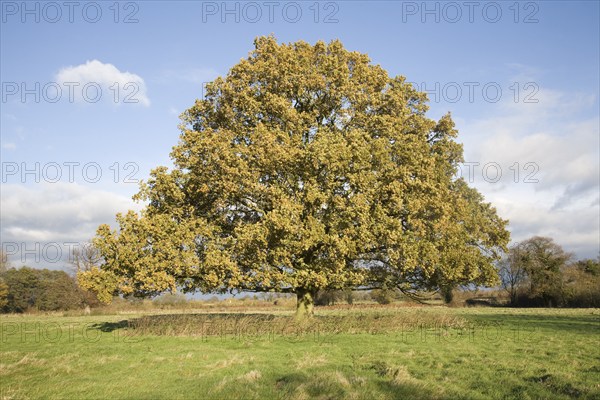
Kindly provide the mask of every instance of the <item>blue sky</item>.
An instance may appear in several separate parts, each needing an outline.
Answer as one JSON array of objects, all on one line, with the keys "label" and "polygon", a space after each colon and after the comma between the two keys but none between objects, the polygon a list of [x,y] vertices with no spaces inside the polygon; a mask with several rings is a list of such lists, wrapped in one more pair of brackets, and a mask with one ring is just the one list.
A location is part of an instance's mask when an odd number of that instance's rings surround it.
[{"label": "blue sky", "polygon": [[[115,212],[141,208],[129,199],[137,190],[136,179],[144,179],[152,167],[171,164],[168,155],[178,139],[178,115],[202,95],[202,83],[222,75],[252,49],[255,36],[274,34],[281,42],[341,39],[346,48],[369,54],[373,63],[382,65],[392,75],[402,75],[430,93],[432,118],[451,111],[459,130],[468,164],[462,172],[509,221],[513,242],[535,235],[549,236],[579,258],[599,255],[599,63],[600,13],[598,1],[468,2],[345,1],[335,2],[204,2],[198,1],[74,2],[71,10],[61,2],[23,2],[1,1],[1,146],[2,172],[1,241],[13,264],[63,268],[69,246],[89,240],[100,223],[113,223]],[[87,100],[82,95],[82,87],[87,87]],[[54,257],[59,247],[63,257]]]}]

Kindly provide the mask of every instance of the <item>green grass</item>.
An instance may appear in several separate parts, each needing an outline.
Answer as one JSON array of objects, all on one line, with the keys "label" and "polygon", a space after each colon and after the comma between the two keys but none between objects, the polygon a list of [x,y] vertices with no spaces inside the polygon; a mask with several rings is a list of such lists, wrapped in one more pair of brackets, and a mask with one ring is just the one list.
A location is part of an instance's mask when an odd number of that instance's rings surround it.
[{"label": "green grass", "polygon": [[289,313],[267,314],[195,314],[191,311],[181,314],[145,315],[47,316],[1,316],[0,381],[0,399],[230,399],[401,399],[405,398],[476,399],[600,399],[599,310],[500,309],[496,308],[458,309],[431,307],[366,310],[317,309],[317,317],[307,325],[296,325]]}]

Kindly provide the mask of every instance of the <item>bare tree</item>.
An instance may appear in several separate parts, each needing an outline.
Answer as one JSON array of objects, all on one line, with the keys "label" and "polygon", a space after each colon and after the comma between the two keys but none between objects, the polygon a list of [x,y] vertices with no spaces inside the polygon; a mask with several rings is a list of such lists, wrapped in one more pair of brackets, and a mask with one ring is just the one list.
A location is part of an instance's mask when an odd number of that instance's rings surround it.
[{"label": "bare tree", "polygon": [[527,281],[527,275],[525,266],[522,260],[523,255],[521,246],[519,244],[515,244],[510,248],[508,253],[499,263],[499,272],[502,288],[508,292],[510,296],[510,305],[516,305],[518,292],[520,288],[524,286]]},{"label": "bare tree", "polygon": [[[79,283],[77,276],[79,273],[89,271],[101,264],[102,258],[97,248],[90,243],[83,243],[82,246],[73,248],[70,257],[70,262],[77,281],[79,286]],[[81,287],[78,288],[80,289],[84,305],[85,305],[84,312],[85,315],[89,315],[91,312],[90,306],[94,307],[100,304],[95,294]]]},{"label": "bare tree", "polygon": [[100,253],[97,248],[90,243],[84,243],[82,246],[73,248],[71,255],[70,263],[72,264],[75,273],[89,271],[94,267],[99,266],[102,260]]}]

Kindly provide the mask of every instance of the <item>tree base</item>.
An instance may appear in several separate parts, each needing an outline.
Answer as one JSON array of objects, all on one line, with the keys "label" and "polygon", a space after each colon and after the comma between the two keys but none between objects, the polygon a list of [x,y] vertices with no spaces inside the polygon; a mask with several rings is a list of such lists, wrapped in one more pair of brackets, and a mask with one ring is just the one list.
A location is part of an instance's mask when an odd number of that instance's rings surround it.
[{"label": "tree base", "polygon": [[297,300],[296,315],[295,315],[298,320],[302,319],[311,318],[314,314],[314,302],[315,292],[305,289],[298,289],[296,292]]}]

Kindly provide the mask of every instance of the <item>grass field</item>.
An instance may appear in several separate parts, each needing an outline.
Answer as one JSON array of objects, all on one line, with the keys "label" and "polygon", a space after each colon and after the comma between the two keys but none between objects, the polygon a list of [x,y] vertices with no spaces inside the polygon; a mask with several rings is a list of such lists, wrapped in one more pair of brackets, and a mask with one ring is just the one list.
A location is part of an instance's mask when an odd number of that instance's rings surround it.
[{"label": "grass field", "polygon": [[1,317],[0,399],[238,399],[431,399],[600,399],[600,310],[413,307],[381,309],[317,309],[317,316],[308,324],[295,324],[290,312],[209,314],[187,310],[183,313],[158,314],[154,313],[86,316],[68,315],[6,315]]}]

